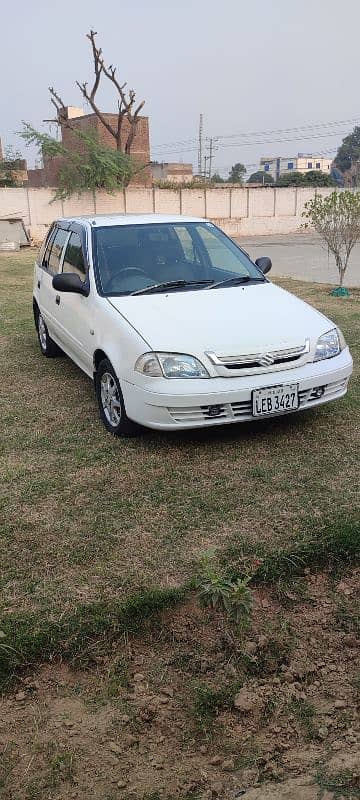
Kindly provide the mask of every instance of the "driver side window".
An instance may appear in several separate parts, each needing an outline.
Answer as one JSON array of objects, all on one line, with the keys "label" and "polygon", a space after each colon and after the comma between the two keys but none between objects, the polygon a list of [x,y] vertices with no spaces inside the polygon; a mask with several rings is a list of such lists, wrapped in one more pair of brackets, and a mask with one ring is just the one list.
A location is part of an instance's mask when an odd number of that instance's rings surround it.
[{"label": "driver side window", "polygon": [[77,233],[72,232],[69,239],[66,249],[63,262],[63,273],[76,273],[83,283],[86,279],[86,269],[84,261],[82,247],[80,238]]}]

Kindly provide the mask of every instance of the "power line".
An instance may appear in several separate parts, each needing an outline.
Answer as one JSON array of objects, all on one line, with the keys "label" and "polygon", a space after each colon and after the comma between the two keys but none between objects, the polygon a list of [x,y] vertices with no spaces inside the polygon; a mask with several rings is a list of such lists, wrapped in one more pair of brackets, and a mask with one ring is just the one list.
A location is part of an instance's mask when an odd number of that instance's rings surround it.
[{"label": "power line", "polygon": [[[360,121],[360,118],[352,118],[344,120],[330,121],[320,123],[310,123],[306,125],[268,130],[221,135],[217,136],[218,140],[245,138],[263,136],[267,136],[273,134],[287,134],[287,133],[321,129],[347,124],[352,124]],[[159,144],[151,148],[155,151],[165,148],[167,149],[171,147],[178,149],[177,148],[183,145],[191,145],[195,144],[199,141],[193,137],[190,138]],[[187,148],[184,152],[193,150],[193,148]]]},{"label": "power line", "polygon": [[[286,142],[290,142],[311,140],[323,138],[337,137],[348,131],[339,131],[335,133],[315,134],[308,136],[297,136],[278,139],[266,139],[247,141],[231,144],[223,144],[219,143],[219,149],[224,149],[240,147],[242,148],[251,146],[269,144],[278,144]],[[188,153],[196,151],[197,147],[189,147],[191,148],[177,149],[167,153],[167,155],[179,155],[188,152]]]},{"label": "power line", "polygon": [[303,130],[315,129],[355,123],[360,121],[360,118],[349,119],[319,123],[311,123],[306,125],[287,128],[262,131],[233,134],[223,135],[219,135],[218,138],[223,139],[254,136],[265,135],[299,132]]}]

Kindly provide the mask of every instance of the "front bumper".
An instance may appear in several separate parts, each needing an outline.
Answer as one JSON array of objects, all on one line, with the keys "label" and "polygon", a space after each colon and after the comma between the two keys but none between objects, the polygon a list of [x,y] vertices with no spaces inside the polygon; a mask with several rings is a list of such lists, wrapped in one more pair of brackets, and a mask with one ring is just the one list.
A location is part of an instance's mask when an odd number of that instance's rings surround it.
[{"label": "front bumper", "polygon": [[[144,426],[156,429],[176,429],[199,428],[244,421],[256,421],[262,418],[252,416],[252,390],[259,388],[264,388],[281,384],[299,383],[300,410],[304,410],[339,398],[346,394],[348,381],[352,371],[353,364],[349,349],[345,348],[339,355],[326,361],[307,364],[297,368],[288,369],[271,374],[259,374],[233,378],[213,378],[201,380],[172,380],[161,379],[161,388],[167,391],[153,391],[125,381],[121,382],[127,414],[129,418]],[[209,409],[213,406],[219,407],[217,415],[213,417]],[[319,398],[318,391],[322,386],[324,391]],[[277,413],[270,416],[281,415]],[[158,379],[154,379],[154,385]]]}]

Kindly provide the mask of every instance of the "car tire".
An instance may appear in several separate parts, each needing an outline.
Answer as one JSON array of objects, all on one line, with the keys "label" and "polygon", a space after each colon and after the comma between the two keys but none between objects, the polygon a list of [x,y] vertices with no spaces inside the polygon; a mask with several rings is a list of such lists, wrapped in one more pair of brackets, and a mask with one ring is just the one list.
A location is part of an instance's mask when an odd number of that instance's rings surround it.
[{"label": "car tire", "polygon": [[42,354],[46,357],[51,358],[56,356],[60,354],[61,352],[60,348],[59,348],[50,336],[46,325],[40,312],[37,308],[35,316],[35,322],[38,338],[39,344]]},{"label": "car tire", "polygon": [[108,432],[115,436],[134,436],[138,431],[138,426],[127,417],[124,401],[119,382],[111,362],[107,359],[103,359],[98,366],[94,377],[95,389],[101,419]]}]

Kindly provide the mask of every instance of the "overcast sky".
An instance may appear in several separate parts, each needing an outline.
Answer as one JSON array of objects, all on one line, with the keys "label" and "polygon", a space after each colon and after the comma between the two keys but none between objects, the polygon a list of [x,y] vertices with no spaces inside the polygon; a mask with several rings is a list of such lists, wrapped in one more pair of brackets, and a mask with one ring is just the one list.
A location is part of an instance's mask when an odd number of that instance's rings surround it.
[{"label": "overcast sky", "polygon": [[[82,105],[75,80],[91,80],[92,74],[89,47],[85,34],[91,27],[97,30],[106,61],[117,65],[119,76],[136,90],[138,98],[147,100],[144,110],[149,115],[152,157],[161,160],[197,161],[196,143],[200,111],[204,116],[204,135],[222,137],[345,120],[360,120],[359,91],[359,39],[360,5],[358,0],[188,0],[29,0],[21,0],[14,4],[2,2],[0,11],[1,47],[0,135],[4,145],[20,145],[15,133],[24,119],[39,128],[51,112],[47,86],[53,85],[68,105]],[[335,149],[355,121],[336,126],[246,137],[220,139],[213,166],[225,175],[234,161],[243,161],[251,173],[261,155],[295,155],[298,151],[318,153]],[[115,98],[110,88],[105,85],[100,96],[103,110],[113,111]]]}]

